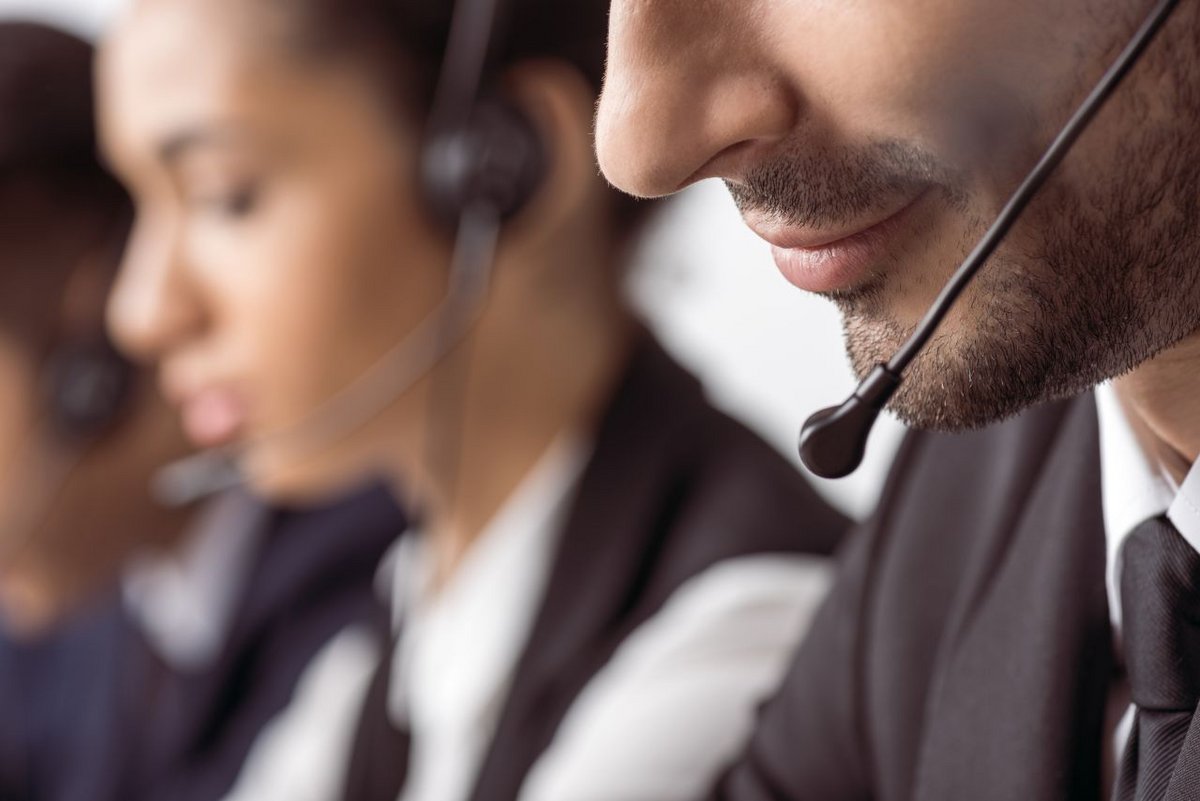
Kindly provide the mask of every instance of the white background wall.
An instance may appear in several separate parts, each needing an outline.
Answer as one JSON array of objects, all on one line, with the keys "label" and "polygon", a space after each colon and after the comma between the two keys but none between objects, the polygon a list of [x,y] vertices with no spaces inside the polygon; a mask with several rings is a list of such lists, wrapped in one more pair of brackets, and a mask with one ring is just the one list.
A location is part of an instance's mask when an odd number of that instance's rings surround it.
[{"label": "white background wall", "polygon": [[28,19],[34,19],[61,25],[83,35],[93,35],[102,29],[105,22],[125,0],[0,0],[0,16],[7,17],[19,16]]},{"label": "white background wall", "polygon": [[[844,352],[839,315],[829,302],[794,289],[782,278],[772,261],[768,247],[745,227],[722,184],[710,181],[685,193],[668,211],[647,246],[632,290],[635,301],[671,349],[705,380],[714,402],[743,420],[797,464],[796,446],[799,429],[810,412],[842,401],[856,385]],[[841,507],[860,517],[872,508],[903,431],[899,424],[886,418],[877,429],[870,444],[867,463],[854,477],[837,482],[814,481],[818,489]]]},{"label": "white background wall", "polygon": [[[743,227],[722,186],[710,183],[687,192],[666,214],[645,248],[631,295],[669,347],[705,381],[715,402],[746,422],[795,462],[796,435],[806,415],[822,406],[839,402],[854,385],[845,360],[837,315],[828,304],[789,287],[775,270],[766,247]],[[817,482],[818,489],[848,511],[861,516],[872,507],[901,431],[898,425],[889,420],[876,432],[866,466],[855,477],[841,482]],[[24,16],[59,24],[86,35],[96,35],[126,0],[0,0],[0,17]]]}]

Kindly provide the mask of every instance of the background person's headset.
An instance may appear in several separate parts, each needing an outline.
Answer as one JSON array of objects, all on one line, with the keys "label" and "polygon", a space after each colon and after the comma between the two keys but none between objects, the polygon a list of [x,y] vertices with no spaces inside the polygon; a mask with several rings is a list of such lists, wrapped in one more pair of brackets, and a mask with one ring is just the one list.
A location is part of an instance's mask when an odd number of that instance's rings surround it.
[{"label": "background person's headset", "polygon": [[48,515],[74,473],[94,447],[120,426],[131,404],[136,375],[135,366],[117,351],[103,329],[86,334],[66,337],[52,346],[42,368],[39,388],[48,423],[45,442],[41,443],[39,457],[33,460],[31,470],[40,477],[30,493],[19,499],[21,505],[13,519],[7,522],[16,527],[15,531],[5,533],[0,545],[0,568],[18,558],[36,543]]},{"label": "background person's headset", "polygon": [[[466,338],[486,302],[502,226],[524,210],[545,181],[549,158],[548,147],[527,113],[501,91],[487,69],[497,64],[512,0],[454,0],[447,43],[417,168],[419,188],[428,211],[455,240],[446,296],[430,314],[369,369],[295,425],[263,435],[259,441],[280,442],[298,453],[311,451],[348,434],[374,418],[428,374]],[[159,472],[152,488],[155,498],[164,506],[179,507],[246,483],[237,461],[246,444],[237,449],[216,449],[169,465]]]},{"label": "background person's headset", "polygon": [[[115,207],[103,222],[93,249],[95,259],[89,258],[77,268],[61,290],[61,305],[74,307],[83,319],[70,323],[65,322],[52,334],[41,359],[40,392],[54,446],[70,450],[84,450],[114,430],[130,407],[137,370],[133,363],[118,351],[106,329],[104,318],[105,302],[113,280],[112,269],[119,264],[128,239],[129,219],[123,207]],[[91,288],[82,303],[68,301],[75,295],[71,285],[80,278]]]},{"label": "background person's headset", "polygon": [[861,465],[870,433],[879,415],[899,388],[912,361],[927,347],[946,316],[1080,137],[1126,76],[1138,62],[1177,6],[1180,0],[1160,0],[1124,50],[1069,121],[1012,197],[990,230],[952,277],[910,339],[887,364],[879,364],[842,405],[817,412],[805,424],[800,436],[799,450],[802,461],[809,470],[820,477],[834,479],[850,475]]},{"label": "background person's headset", "polygon": [[54,348],[46,364],[43,381],[47,408],[54,434],[74,446],[81,447],[102,437],[116,426],[127,408],[133,382],[134,369],[130,362],[120,355],[106,336],[99,333],[93,337],[61,344]]}]

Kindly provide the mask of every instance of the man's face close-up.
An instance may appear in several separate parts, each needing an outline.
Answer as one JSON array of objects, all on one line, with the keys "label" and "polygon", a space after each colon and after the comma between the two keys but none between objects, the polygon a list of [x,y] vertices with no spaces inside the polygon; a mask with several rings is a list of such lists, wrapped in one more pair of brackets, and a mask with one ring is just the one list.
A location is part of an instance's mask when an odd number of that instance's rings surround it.
[{"label": "man's face close-up", "polygon": [[[844,313],[848,350],[860,374],[890,357],[918,324],[950,276],[984,234],[1021,180],[1139,26],[1154,3],[1146,0],[613,0],[609,73],[597,123],[600,166],[615,186],[642,197],[669,194],[704,178],[723,178],[749,226],[770,244],[780,271],[795,286],[830,297]],[[918,358],[893,406],[904,420],[919,427],[954,429],[986,425],[1036,403],[1072,394],[1133,368],[1200,328],[1200,243],[1197,236],[1200,134],[1200,15],[1195,2],[1186,1],[954,310],[928,349]]]}]

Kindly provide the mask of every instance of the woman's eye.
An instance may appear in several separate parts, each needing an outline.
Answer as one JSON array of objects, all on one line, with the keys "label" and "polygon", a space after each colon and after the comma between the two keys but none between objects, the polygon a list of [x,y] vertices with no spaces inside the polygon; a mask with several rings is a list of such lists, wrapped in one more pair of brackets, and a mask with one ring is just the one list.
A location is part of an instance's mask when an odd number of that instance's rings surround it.
[{"label": "woman's eye", "polygon": [[248,186],[226,193],[197,198],[197,205],[215,214],[235,220],[246,218],[254,212],[257,206],[259,194],[257,188]]}]

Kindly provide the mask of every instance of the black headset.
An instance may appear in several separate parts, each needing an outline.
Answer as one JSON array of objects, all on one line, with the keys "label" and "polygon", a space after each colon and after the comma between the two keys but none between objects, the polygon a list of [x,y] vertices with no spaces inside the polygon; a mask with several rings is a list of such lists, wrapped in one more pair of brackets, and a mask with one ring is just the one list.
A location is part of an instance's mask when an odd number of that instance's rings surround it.
[{"label": "black headset", "polygon": [[[84,446],[112,431],[128,407],[137,371],[133,363],[119,352],[105,330],[102,320],[95,320],[70,333],[61,333],[51,342],[41,375],[41,390],[53,431],[65,445],[76,447]],[[96,245],[106,263],[119,264],[127,239],[128,219],[122,210],[117,209],[107,221]]]},{"label": "black headset", "polygon": [[54,431],[68,443],[86,443],[104,435],[118,423],[127,406],[133,382],[134,369],[131,363],[121,356],[104,335],[97,336],[57,346],[50,356],[45,371],[44,383],[47,402]]},{"label": "black headset", "polygon": [[507,5],[500,0],[457,0],[454,4],[446,50],[420,160],[421,191],[432,214],[453,232],[469,212],[482,208],[503,222],[517,216],[535,195],[547,174],[548,148],[530,117],[486,78],[485,72],[497,54],[507,22]]}]

